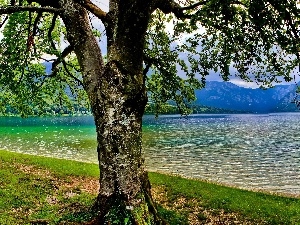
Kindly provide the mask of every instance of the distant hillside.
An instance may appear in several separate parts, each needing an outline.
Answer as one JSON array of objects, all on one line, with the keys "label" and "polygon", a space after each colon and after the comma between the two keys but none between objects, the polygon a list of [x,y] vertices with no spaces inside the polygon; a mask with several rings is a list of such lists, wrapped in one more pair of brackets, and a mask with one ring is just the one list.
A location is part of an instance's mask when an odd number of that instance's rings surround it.
[{"label": "distant hillside", "polygon": [[[237,113],[247,113],[246,111],[242,111],[226,109],[219,108],[206,106],[200,105],[192,105],[191,107],[193,115],[194,114],[222,114],[226,113],[230,114]],[[158,114],[181,114],[181,113],[175,104],[170,103],[170,104],[165,106],[162,111],[161,109]],[[155,109],[155,105],[151,104],[146,105],[145,114],[151,114],[149,115],[155,114],[157,113]]]},{"label": "distant hillside", "polygon": [[255,113],[281,112],[285,112],[300,111],[296,108],[295,104],[291,103],[295,95],[296,86],[295,84],[289,85],[279,85],[272,88],[266,90],[260,89],[253,89],[241,87],[229,82],[220,82],[212,81],[207,83],[204,89],[196,91],[197,100],[194,104],[207,106],[212,107],[221,108],[229,110],[244,111]]},{"label": "distant hillside", "polygon": [[[281,112],[290,112],[299,111],[295,104],[291,103],[296,93],[296,84],[286,85],[278,85],[272,88],[266,90],[260,89],[254,89],[241,87],[229,82],[208,81],[205,88],[200,90],[196,90],[196,95],[197,99],[193,105],[194,113],[258,113]],[[171,104],[170,107],[165,109],[161,114],[170,114],[179,113],[178,109]],[[51,63],[44,63],[47,73],[51,73]],[[148,106],[145,113],[150,114],[154,112],[155,110]]]}]

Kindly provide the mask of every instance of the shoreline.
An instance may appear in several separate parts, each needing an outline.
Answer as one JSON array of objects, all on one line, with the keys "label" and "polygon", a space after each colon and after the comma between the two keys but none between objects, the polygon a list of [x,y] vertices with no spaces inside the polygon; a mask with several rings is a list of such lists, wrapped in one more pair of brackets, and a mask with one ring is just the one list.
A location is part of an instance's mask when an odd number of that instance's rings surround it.
[{"label": "shoreline", "polygon": [[237,189],[247,191],[265,194],[270,195],[278,196],[280,197],[293,198],[300,199],[300,192],[298,193],[291,193],[276,191],[266,189],[262,188],[249,188],[236,185],[228,183],[215,181],[214,180],[195,178],[178,174],[174,173],[168,173],[164,171],[154,170],[147,169],[148,172],[152,173],[156,173],[163,174],[167,176],[179,177],[185,179],[198,181],[207,183],[220,186]]},{"label": "shoreline", "polygon": [[[295,198],[300,199],[300,192],[298,193],[292,193],[281,191],[276,191],[264,188],[251,188],[240,186],[233,184],[224,182],[216,181],[212,180],[214,179],[204,179],[187,176],[180,174],[170,172],[170,173],[167,172],[162,170],[148,169],[146,167],[146,171],[152,173],[157,173],[169,176],[175,177],[179,177],[185,179],[198,181],[216,185],[232,188],[242,190],[260,193],[289,198]],[[75,159],[54,157],[50,155],[46,155],[32,154],[20,151],[14,151],[4,150],[4,151],[31,156],[43,157],[56,159],[61,160],[59,159],[70,161],[75,161],[81,163],[85,163],[89,164],[98,165],[98,164],[99,163],[82,160],[77,160]]]}]

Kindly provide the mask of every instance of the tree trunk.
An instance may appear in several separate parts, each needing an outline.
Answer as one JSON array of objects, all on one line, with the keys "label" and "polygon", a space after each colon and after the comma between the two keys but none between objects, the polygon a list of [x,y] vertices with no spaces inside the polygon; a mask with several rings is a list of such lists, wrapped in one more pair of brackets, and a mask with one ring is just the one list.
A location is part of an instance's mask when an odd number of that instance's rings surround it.
[{"label": "tree trunk", "polygon": [[152,200],[147,172],[144,169],[144,160],[142,150],[142,118],[147,100],[145,81],[142,70],[144,38],[150,14],[150,1],[122,1],[110,0],[110,19],[106,24],[106,30],[108,41],[108,63],[104,66],[100,49],[92,33],[89,23],[87,13],[80,5],[70,0],[60,0],[60,5],[65,11],[63,18],[68,34],[67,38],[73,47],[82,70],[84,87],[90,99],[96,126],[98,146],[97,147],[100,171],[100,189],[96,204],[99,215],[93,224],[114,224],[127,225],[164,224],[158,216]]},{"label": "tree trunk", "polygon": [[116,62],[111,62],[106,65],[98,93],[98,99],[99,103],[94,110],[98,142],[98,153],[100,165],[100,189],[97,204],[99,211],[98,224],[162,224],[160,219],[157,217],[157,213],[152,201],[148,176],[144,169],[144,160],[142,150],[142,118],[147,100],[145,88],[142,80],[135,78],[143,76],[128,73]]}]

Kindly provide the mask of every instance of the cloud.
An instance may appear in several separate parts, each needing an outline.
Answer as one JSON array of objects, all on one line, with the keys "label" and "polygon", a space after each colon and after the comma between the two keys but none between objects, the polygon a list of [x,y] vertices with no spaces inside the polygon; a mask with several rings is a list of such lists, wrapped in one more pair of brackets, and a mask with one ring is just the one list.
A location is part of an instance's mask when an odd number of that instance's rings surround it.
[{"label": "cloud", "polygon": [[106,12],[108,12],[109,8],[109,0],[92,0],[92,2]]},{"label": "cloud", "polygon": [[248,88],[254,89],[259,88],[259,84],[258,86],[255,82],[247,82],[240,79],[230,79],[230,81],[228,81],[238,86]]}]

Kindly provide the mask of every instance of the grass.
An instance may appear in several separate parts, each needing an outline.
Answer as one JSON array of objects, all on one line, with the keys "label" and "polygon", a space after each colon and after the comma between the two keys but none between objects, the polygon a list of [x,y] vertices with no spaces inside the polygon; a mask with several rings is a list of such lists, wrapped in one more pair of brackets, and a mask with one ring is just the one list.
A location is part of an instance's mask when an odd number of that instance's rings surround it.
[{"label": "grass", "polygon": [[[0,151],[0,225],[31,224],[80,224],[91,219],[93,215],[91,208],[97,193],[99,172],[97,165],[59,159],[50,158]],[[186,224],[276,224],[300,224],[300,199],[284,197],[220,186],[215,184],[156,173],[150,173],[149,175],[152,186],[153,196],[158,206],[158,211],[171,225]]]}]

